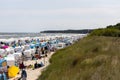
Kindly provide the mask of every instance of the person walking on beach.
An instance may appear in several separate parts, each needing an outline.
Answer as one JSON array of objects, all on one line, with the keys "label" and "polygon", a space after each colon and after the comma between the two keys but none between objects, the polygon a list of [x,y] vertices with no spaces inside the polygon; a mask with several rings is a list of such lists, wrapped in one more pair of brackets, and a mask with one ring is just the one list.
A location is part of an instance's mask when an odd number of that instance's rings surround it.
[{"label": "person walking on beach", "polygon": [[27,73],[25,69],[23,69],[21,75],[21,80],[27,80]]},{"label": "person walking on beach", "polygon": [[8,80],[6,75],[4,71],[0,72],[0,80]]}]

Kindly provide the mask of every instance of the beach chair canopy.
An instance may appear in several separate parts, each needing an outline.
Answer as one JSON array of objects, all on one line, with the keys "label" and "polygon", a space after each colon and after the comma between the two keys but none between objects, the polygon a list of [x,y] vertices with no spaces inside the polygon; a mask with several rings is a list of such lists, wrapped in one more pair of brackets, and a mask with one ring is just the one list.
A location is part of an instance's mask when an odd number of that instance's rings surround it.
[{"label": "beach chair canopy", "polygon": [[45,42],[41,42],[41,47],[45,47],[47,43]]},{"label": "beach chair canopy", "polygon": [[21,52],[22,51],[22,47],[18,46],[17,48],[16,46],[14,50],[17,52]]},{"label": "beach chair canopy", "polygon": [[29,50],[30,49],[30,45],[25,45],[24,48],[25,50]]},{"label": "beach chair canopy", "polygon": [[8,54],[6,58],[5,56],[5,60],[7,61],[7,65],[11,66],[15,64],[15,59],[14,54],[9,54],[9,56]]},{"label": "beach chair canopy", "polygon": [[26,57],[31,57],[31,50],[25,50],[24,53],[25,56],[26,54]]},{"label": "beach chair canopy", "polygon": [[0,59],[0,67],[4,67],[7,66],[7,61],[4,59]]},{"label": "beach chair canopy", "polygon": [[6,51],[4,49],[0,49],[0,54],[2,54]]},{"label": "beach chair canopy", "polygon": [[10,47],[6,49],[7,53],[9,53],[13,54],[14,52],[14,48],[10,48]]},{"label": "beach chair canopy", "polygon": [[30,48],[32,49],[35,48],[35,44],[30,44]]},{"label": "beach chair canopy", "polygon": [[11,66],[8,70],[8,76],[11,78],[15,77],[19,72],[20,71],[18,67],[14,66]]},{"label": "beach chair canopy", "polygon": [[7,61],[4,59],[0,59],[0,72],[3,71],[7,72]]}]

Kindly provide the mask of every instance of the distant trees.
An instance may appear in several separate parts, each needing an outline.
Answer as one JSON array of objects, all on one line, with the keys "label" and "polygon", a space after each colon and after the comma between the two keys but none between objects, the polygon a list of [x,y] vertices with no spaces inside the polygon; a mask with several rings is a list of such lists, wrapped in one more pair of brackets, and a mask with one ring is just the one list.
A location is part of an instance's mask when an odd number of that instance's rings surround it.
[{"label": "distant trees", "polygon": [[86,29],[82,30],[52,30],[40,32],[43,33],[79,33],[84,34],[89,33],[93,31],[92,29]]}]

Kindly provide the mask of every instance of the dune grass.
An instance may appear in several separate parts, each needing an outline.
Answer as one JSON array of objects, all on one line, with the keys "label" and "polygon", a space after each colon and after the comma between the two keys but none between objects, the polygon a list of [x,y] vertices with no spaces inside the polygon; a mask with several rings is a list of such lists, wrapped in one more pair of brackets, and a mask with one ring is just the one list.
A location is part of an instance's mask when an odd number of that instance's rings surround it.
[{"label": "dune grass", "polygon": [[119,65],[120,59],[120,38],[118,37],[97,37],[93,36],[95,37],[87,37],[77,42],[71,46],[65,48],[57,51],[52,57],[50,60],[50,64],[45,71],[44,70],[41,76],[40,76],[38,80],[120,80],[120,75],[119,77],[120,71],[120,63]]}]

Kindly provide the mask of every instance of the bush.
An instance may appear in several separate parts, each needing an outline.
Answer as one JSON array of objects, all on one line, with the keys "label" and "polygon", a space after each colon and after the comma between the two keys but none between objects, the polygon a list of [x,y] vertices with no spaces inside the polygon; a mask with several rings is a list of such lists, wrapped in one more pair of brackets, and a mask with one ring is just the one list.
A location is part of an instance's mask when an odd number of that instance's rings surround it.
[{"label": "bush", "polygon": [[120,30],[120,23],[119,23],[115,25],[111,25],[107,26],[107,28],[111,28],[118,29]]},{"label": "bush", "polygon": [[90,35],[93,36],[109,36],[116,37],[120,37],[120,30],[113,28],[108,28],[104,29],[99,29],[93,31],[93,33],[92,31]]}]

